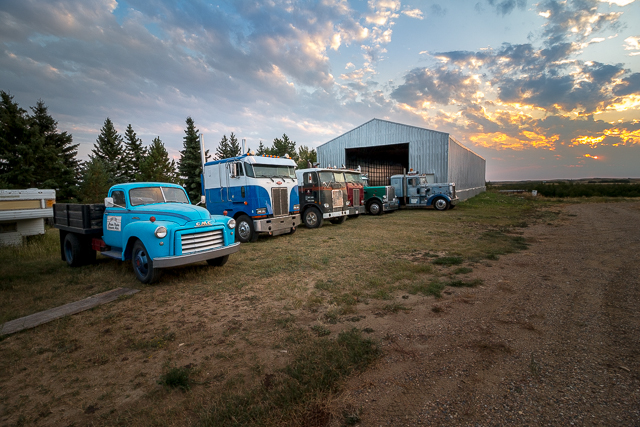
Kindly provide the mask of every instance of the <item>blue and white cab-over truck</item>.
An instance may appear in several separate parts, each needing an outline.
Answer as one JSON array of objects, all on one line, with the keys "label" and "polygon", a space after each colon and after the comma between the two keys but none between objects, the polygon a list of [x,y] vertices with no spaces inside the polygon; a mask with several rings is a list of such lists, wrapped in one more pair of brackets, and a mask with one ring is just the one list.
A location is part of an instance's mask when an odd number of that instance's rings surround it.
[{"label": "blue and white cab-over truck", "polygon": [[110,190],[104,204],[77,204],[57,203],[53,205],[54,226],[60,230],[60,249],[62,259],[74,268],[95,261],[96,250],[108,257],[124,261],[131,260],[135,275],[142,283],[152,283],[159,279],[161,269],[204,261],[213,266],[223,266],[231,255],[239,250],[239,244],[234,241],[235,220],[228,217],[212,215],[204,208],[192,205],[184,189],[177,184],[150,182],[146,183],[130,183],[114,185]]},{"label": "blue and white cab-over truck", "polygon": [[292,234],[300,223],[298,185],[295,172],[296,163],[288,157],[258,156],[249,153],[241,156],[213,161],[205,163],[203,177],[203,192],[208,210],[213,214],[224,214],[236,219],[236,240],[243,243],[256,241],[260,233],[265,233],[273,236],[283,234]]}]

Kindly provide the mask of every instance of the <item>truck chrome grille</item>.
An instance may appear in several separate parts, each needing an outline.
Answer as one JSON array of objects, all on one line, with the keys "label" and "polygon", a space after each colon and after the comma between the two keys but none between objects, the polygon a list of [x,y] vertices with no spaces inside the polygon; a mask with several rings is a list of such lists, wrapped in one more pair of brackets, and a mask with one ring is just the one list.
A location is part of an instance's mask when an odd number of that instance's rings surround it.
[{"label": "truck chrome grille", "polygon": [[339,190],[332,190],[332,205],[334,208],[337,207],[343,207],[344,202],[343,201],[343,194],[342,190],[337,189]]},{"label": "truck chrome grille", "polygon": [[186,234],[181,234],[182,246],[182,254],[187,254],[189,253],[212,249],[224,245],[223,233],[222,230],[215,230],[200,233]]},{"label": "truck chrome grille", "polygon": [[360,189],[354,189],[353,192],[353,206],[356,207],[360,206],[360,199],[361,201],[360,193]]},{"label": "truck chrome grille", "polygon": [[396,197],[395,192],[395,188],[391,186],[388,186],[387,189],[387,200],[389,201],[391,201]]},{"label": "truck chrome grille", "polygon": [[272,206],[274,218],[275,217],[285,216],[289,214],[289,209],[287,189],[286,187],[276,187],[272,189]]}]

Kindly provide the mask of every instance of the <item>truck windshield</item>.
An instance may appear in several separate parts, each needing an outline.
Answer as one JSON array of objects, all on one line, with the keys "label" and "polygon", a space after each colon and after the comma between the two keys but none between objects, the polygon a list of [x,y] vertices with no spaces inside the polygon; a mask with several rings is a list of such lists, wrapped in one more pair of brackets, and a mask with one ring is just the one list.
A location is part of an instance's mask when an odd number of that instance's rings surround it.
[{"label": "truck windshield", "polygon": [[324,172],[319,172],[320,181],[324,183],[338,182],[343,183],[341,182],[345,182],[344,174],[341,172],[336,172],[322,171]]},{"label": "truck windshield", "polygon": [[130,201],[132,206],[160,203],[190,203],[183,189],[171,187],[142,187],[140,188],[131,189],[129,192]]},{"label": "truck windshield", "polygon": [[346,179],[347,182],[350,183],[363,184],[363,181],[360,173],[345,173]]},{"label": "truck windshield", "polygon": [[295,179],[295,171],[293,166],[271,165],[267,165],[253,164],[245,163],[245,167],[247,176],[251,177],[260,178],[278,178],[276,177]]}]

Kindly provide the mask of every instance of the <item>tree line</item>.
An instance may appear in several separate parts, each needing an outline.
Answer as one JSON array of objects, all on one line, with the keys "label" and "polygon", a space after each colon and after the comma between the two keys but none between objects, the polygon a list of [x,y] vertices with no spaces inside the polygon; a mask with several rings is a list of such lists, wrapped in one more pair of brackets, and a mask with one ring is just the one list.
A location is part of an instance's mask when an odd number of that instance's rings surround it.
[{"label": "tree line", "polygon": [[[123,135],[119,134],[110,118],[106,118],[87,161],[83,162],[77,159],[78,144],[73,144],[72,135],[57,130],[57,123],[50,115],[43,101],[39,100],[30,113],[20,107],[7,92],[0,91],[0,188],[12,189],[29,188],[51,188],[56,190],[58,201],[78,201],[88,203],[100,203],[112,185],[125,182],[171,182],[183,185],[194,203],[199,200],[201,189],[201,152],[199,131],[191,117],[187,117],[183,147],[177,164],[169,155],[159,136],[153,139],[150,145],[145,147],[130,123]],[[317,161],[316,151],[305,146],[296,147],[296,143],[283,133],[282,138],[275,138],[272,145],[266,148],[261,141],[255,154],[282,156],[288,154],[302,169]],[[229,138],[223,136],[215,152],[215,159],[222,159],[241,155],[241,147],[232,131]],[[207,160],[211,157],[207,149],[205,156]]]}]

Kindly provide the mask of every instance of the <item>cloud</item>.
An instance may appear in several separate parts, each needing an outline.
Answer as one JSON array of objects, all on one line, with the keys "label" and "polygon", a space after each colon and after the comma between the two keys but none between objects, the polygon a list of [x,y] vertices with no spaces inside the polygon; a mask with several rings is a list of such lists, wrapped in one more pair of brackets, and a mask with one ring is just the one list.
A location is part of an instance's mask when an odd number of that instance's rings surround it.
[{"label": "cloud", "polygon": [[407,16],[421,20],[425,18],[424,17],[422,11],[418,9],[406,9],[402,11],[402,15],[403,14]]},{"label": "cloud", "polygon": [[634,51],[630,53],[629,52],[629,56],[633,56],[640,55],[640,36],[635,37],[631,36],[624,40],[624,49]]},{"label": "cloud", "polygon": [[431,14],[435,16],[442,17],[446,15],[447,13],[447,9],[442,7],[438,4],[432,4],[430,8]]},{"label": "cloud", "polygon": [[526,9],[526,0],[504,0],[500,1],[492,0],[486,0],[490,5],[495,8],[497,13],[503,15],[503,16],[509,14],[517,7],[522,10]]},{"label": "cloud", "polygon": [[424,68],[417,68],[412,70],[404,77],[405,83],[395,89],[391,94],[391,98],[399,102],[419,107],[426,103],[433,103],[447,105],[465,100],[469,100],[474,93],[478,90],[478,86],[475,80],[469,75],[464,74],[459,71],[443,67],[435,70]]}]

